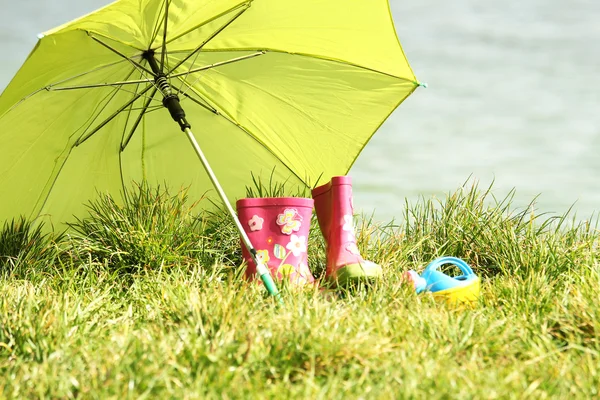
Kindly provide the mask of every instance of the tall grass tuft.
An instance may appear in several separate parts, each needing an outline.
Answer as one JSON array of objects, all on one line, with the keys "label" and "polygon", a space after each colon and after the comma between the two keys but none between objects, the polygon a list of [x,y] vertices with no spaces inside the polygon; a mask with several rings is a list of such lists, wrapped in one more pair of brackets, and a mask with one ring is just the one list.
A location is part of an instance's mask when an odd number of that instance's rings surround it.
[{"label": "tall grass tuft", "polygon": [[205,211],[202,215],[203,226],[202,245],[204,257],[203,260],[204,265],[208,261],[214,264],[233,266],[239,266],[242,262],[242,257],[240,235],[234,222],[231,216],[228,212],[221,204],[213,209]]},{"label": "tall grass tuft", "polygon": [[181,190],[172,196],[166,188],[158,186],[154,189],[143,183],[122,192],[122,201],[119,201],[109,194],[100,194],[97,200],[91,201],[88,205],[88,216],[78,219],[69,226],[73,229],[71,254],[77,259],[86,261],[89,257],[92,261],[105,263],[115,269],[131,272],[141,269],[157,269],[174,265],[192,263],[201,251],[201,234],[203,221],[193,213],[198,202],[189,204],[186,190]]},{"label": "tall grass tuft", "polygon": [[0,273],[10,273],[29,268],[45,268],[54,263],[59,254],[58,246],[54,243],[61,241],[62,235],[55,235],[48,233],[44,233],[43,223],[35,224],[24,217],[20,217],[6,222],[0,231]]},{"label": "tall grass tuft", "polygon": [[274,173],[274,169],[270,175],[268,181],[263,181],[261,177],[251,174],[252,178],[252,186],[246,186],[246,198],[252,198],[279,197],[311,197],[311,188],[307,185],[299,185],[292,187],[287,180],[282,182],[275,180]]},{"label": "tall grass tuft", "polygon": [[486,276],[524,274],[530,272],[543,271],[553,277],[585,265],[598,256],[598,218],[582,222],[568,212],[559,216],[536,213],[535,200],[522,209],[514,205],[514,190],[500,200],[491,194],[491,187],[481,191],[476,183],[463,186],[443,199],[422,198],[413,205],[406,203],[403,220],[399,223],[390,222],[385,224],[376,223],[370,218],[362,218],[358,235],[359,248],[374,261],[396,268],[404,268],[409,263],[416,263],[421,268],[434,259],[441,256],[455,256],[465,259],[474,269],[476,273]]}]

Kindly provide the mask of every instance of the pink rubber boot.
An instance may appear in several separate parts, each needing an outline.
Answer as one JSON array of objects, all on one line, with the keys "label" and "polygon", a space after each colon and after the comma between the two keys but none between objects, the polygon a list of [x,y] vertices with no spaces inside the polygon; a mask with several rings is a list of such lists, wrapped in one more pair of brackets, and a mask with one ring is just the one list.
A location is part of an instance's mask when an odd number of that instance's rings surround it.
[{"label": "pink rubber boot", "polygon": [[[308,267],[307,260],[307,244],[314,200],[305,198],[245,198],[237,201],[236,206],[239,219],[257,253],[269,268],[274,279],[288,280],[292,283],[301,285],[313,283],[314,279]],[[256,276],[256,266],[249,252],[242,242],[243,256],[248,265],[245,272],[247,278],[253,280]]]},{"label": "pink rubber boot", "polygon": [[327,247],[327,259],[326,278],[331,282],[342,285],[355,282],[373,280],[382,276],[382,268],[373,262],[364,260],[361,256],[356,244],[353,220],[352,192],[351,177],[347,176],[333,177],[329,183],[313,189],[312,193],[315,204],[316,213],[321,231],[325,239]]}]

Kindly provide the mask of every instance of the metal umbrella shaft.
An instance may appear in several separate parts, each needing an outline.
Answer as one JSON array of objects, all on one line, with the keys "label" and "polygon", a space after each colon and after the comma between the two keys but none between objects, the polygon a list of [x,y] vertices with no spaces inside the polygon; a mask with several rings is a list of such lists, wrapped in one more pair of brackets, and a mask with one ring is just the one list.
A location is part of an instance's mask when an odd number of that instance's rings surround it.
[{"label": "metal umbrella shaft", "polygon": [[186,118],[185,112],[181,106],[178,96],[173,93],[165,75],[162,72],[152,52],[145,52],[144,57],[148,62],[155,75],[155,82],[163,97],[163,104],[169,111],[172,117],[179,125],[182,131],[185,132],[189,140],[218,194],[235,224],[244,244],[250,253],[257,267],[257,272],[263,282],[269,293],[275,297],[282,304],[282,298],[279,292],[267,266],[257,257],[257,253],[229,201],[224,191],[199,145]]},{"label": "metal umbrella shaft", "polygon": [[257,253],[242,226],[237,216],[227,198],[214,173],[197,142],[190,128],[186,127],[184,131],[202,163],[210,179],[226,207],[238,230],[245,245],[251,254],[256,266],[257,272],[270,294],[276,297],[279,302],[283,302],[280,294],[267,266],[257,258]]}]

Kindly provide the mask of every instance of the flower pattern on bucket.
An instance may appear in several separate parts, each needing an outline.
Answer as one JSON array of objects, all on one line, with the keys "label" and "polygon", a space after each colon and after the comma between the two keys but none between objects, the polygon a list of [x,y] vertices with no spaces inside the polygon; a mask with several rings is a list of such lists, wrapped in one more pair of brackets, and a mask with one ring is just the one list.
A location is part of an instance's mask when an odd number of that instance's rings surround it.
[{"label": "flower pattern on bucket", "polygon": [[292,234],[290,238],[290,242],[286,246],[287,249],[291,251],[294,257],[299,257],[301,254],[306,253],[307,249],[306,236],[299,236]]},{"label": "flower pattern on bucket", "polygon": [[253,217],[248,221],[248,225],[249,225],[251,231],[258,231],[262,229],[264,221],[265,220],[257,215],[253,215]]},{"label": "flower pattern on bucket", "polygon": [[266,265],[270,260],[270,258],[268,250],[257,250],[256,252],[257,254],[256,255],[257,261]]},{"label": "flower pattern on bucket", "polygon": [[276,259],[284,260],[286,258],[286,254],[287,254],[286,250],[283,246],[279,244],[275,244],[274,246],[273,253]]},{"label": "flower pattern on bucket", "polygon": [[283,264],[281,265],[280,265],[277,271],[281,278],[288,279],[295,271],[295,269],[293,265],[289,264]]},{"label": "flower pattern on bucket", "polygon": [[289,235],[300,230],[302,218],[299,214],[297,210],[289,208],[290,209],[285,209],[283,213],[278,215],[276,222],[281,228],[282,233]]}]

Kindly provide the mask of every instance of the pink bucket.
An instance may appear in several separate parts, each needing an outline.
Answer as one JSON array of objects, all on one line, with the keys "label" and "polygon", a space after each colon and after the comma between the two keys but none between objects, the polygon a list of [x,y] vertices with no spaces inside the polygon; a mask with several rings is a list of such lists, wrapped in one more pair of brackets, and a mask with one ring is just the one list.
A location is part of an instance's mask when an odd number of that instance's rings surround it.
[{"label": "pink bucket", "polygon": [[[300,284],[313,283],[314,279],[308,266],[307,255],[307,245],[314,200],[307,198],[301,198],[287,197],[285,198],[247,198],[238,200],[236,204],[238,216],[242,225],[257,253],[270,270],[273,277],[280,280],[288,280],[293,283]],[[249,252],[242,242],[243,257],[247,263],[246,275],[247,279],[254,279],[256,275],[256,266]]]}]

